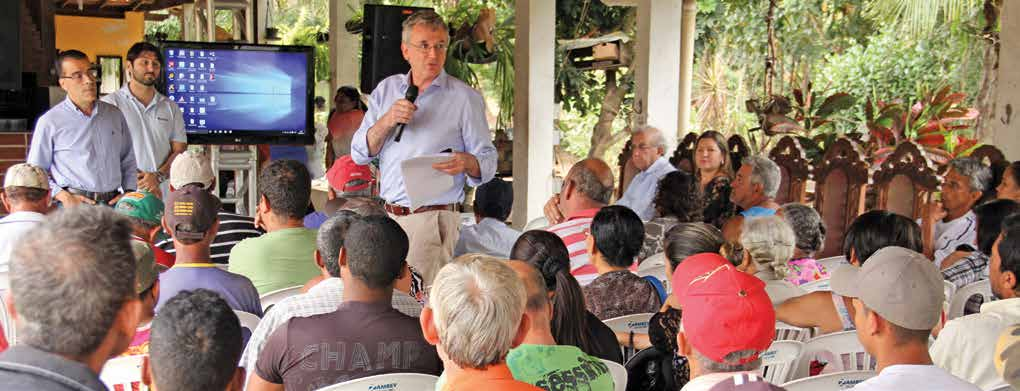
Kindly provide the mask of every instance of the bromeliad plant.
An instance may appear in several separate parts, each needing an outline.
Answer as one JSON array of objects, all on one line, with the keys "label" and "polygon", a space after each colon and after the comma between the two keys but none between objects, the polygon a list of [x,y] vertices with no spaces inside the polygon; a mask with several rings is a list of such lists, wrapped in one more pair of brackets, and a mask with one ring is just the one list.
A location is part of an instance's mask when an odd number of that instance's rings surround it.
[{"label": "bromeliad plant", "polygon": [[870,147],[873,164],[880,164],[888,158],[899,144],[905,141],[911,141],[923,148],[934,162],[940,165],[945,164],[954,157],[965,155],[978,146],[977,140],[972,138],[974,122],[979,114],[978,110],[965,106],[965,93],[951,93],[947,85],[933,93],[926,94],[922,100],[909,106],[898,101],[873,103],[869,98],[865,106],[866,125],[871,136]]},{"label": "bromeliad plant", "polygon": [[[839,117],[839,113],[853,106],[855,99],[846,93],[839,92],[823,98],[813,91],[811,83],[808,83],[805,89],[794,89],[792,99],[775,95],[762,107],[756,99],[747,101],[747,109],[758,116],[760,126],[750,130],[749,134],[759,130],[769,137],[786,134],[791,134],[798,138],[810,160],[820,157],[826,145],[830,144],[838,135],[831,125],[835,122],[847,119]],[[769,143],[766,139],[763,146]],[[823,131],[827,127],[829,131]]]}]

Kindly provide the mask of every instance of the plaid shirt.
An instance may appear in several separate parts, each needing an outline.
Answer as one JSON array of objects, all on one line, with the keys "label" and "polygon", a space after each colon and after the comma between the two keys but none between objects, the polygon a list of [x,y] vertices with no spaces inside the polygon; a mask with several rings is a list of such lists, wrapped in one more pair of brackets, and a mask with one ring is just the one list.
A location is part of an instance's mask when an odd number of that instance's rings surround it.
[{"label": "plaid shirt", "polygon": [[[973,251],[967,256],[958,261],[950,267],[942,271],[943,278],[948,281],[954,284],[958,289],[975,282],[986,280],[989,278],[989,269],[988,271],[989,260],[988,256],[978,251]],[[975,295],[969,299],[965,306],[964,315],[980,312],[980,307],[983,301],[982,296]]]},{"label": "plaid shirt", "polygon": [[[241,365],[250,372],[254,370],[258,356],[272,332],[292,318],[297,317],[308,317],[333,312],[337,310],[343,301],[343,286],[340,278],[329,278],[320,282],[310,289],[307,293],[285,298],[271,308],[260,321],[257,328],[253,331],[240,361]],[[412,297],[399,291],[394,291],[392,302],[393,307],[403,314],[414,317],[419,317],[422,310],[422,305]]]}]

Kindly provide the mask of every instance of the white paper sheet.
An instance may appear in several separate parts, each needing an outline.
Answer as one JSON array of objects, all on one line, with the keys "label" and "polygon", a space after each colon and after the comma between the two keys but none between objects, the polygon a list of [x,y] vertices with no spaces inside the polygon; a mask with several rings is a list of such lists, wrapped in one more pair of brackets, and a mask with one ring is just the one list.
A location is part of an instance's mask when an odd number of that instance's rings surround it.
[{"label": "white paper sheet", "polygon": [[454,184],[454,177],[432,168],[433,164],[450,161],[452,154],[437,154],[417,157],[401,161],[401,170],[404,180],[406,191],[411,203],[411,210],[428,205],[436,198],[450,190]]}]

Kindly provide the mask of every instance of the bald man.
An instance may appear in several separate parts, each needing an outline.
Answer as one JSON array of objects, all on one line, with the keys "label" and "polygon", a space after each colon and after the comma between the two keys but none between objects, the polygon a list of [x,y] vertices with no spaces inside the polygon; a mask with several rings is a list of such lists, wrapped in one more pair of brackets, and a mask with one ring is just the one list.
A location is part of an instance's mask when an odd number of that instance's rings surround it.
[{"label": "bald man", "polygon": [[639,171],[634,177],[621,197],[616,204],[628,207],[637,213],[642,221],[648,221],[656,217],[653,200],[657,192],[660,179],[664,176],[677,170],[664,155],[668,149],[666,139],[659,129],[649,126],[643,126],[637,128],[632,134],[631,141],[631,157],[630,161]]},{"label": "bald man", "polygon": [[545,215],[552,225],[545,230],[557,235],[563,240],[569,251],[571,260],[571,272],[582,286],[589,283],[598,275],[595,267],[591,265],[585,243],[585,232],[590,226],[592,219],[598,211],[609,203],[614,187],[614,178],[609,165],[596,157],[578,161],[571,169],[564,180],[560,193],[553,196],[545,205]]}]

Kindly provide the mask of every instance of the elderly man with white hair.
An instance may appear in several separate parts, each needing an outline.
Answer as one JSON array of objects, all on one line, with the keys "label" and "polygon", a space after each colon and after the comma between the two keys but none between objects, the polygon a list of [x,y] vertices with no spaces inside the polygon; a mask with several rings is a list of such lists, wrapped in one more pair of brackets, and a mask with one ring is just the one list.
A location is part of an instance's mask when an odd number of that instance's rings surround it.
[{"label": "elderly man with white hair", "polygon": [[445,265],[438,273],[431,288],[429,304],[422,312],[420,323],[426,341],[436,346],[444,365],[446,382],[442,390],[477,390],[484,389],[488,391],[517,390],[537,391],[542,389],[514,379],[505,361],[508,352],[522,343],[527,335],[530,325],[530,319],[525,312],[527,297],[525,286],[513,269],[500,259],[478,254],[466,254]]},{"label": "elderly man with white hair", "polygon": [[676,170],[664,155],[668,149],[666,139],[659,129],[647,125],[639,127],[631,134],[631,162],[639,171],[616,204],[626,206],[636,212],[643,222],[655,218],[655,209],[652,202],[657,192],[660,179],[667,174]]},{"label": "elderly man with white hair", "polygon": [[736,174],[732,184],[731,201],[742,209],[740,215],[730,218],[723,226],[724,237],[729,241],[736,241],[740,236],[740,230],[745,220],[760,217],[774,215],[781,206],[774,200],[779,190],[781,179],[781,170],[775,163],[765,156],[749,156],[742,161],[742,165]]}]

